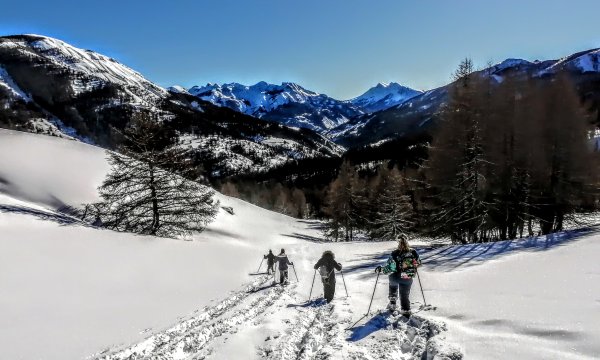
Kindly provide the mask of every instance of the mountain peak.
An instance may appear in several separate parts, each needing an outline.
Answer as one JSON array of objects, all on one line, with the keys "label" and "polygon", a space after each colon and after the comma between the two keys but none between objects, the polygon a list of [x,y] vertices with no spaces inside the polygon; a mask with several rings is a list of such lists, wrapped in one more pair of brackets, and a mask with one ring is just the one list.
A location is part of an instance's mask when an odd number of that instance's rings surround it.
[{"label": "mountain peak", "polygon": [[420,94],[421,92],[401,85],[395,82],[385,83],[387,82],[379,82],[376,86],[372,87],[363,94],[348,101],[364,109],[368,112],[373,112],[385,109],[400,104],[413,97]]},{"label": "mountain peak", "polygon": [[195,86],[189,89],[189,93],[203,100],[208,101],[218,106],[227,107],[240,112],[267,120],[279,122],[290,126],[308,128],[318,132],[322,132],[346,122],[350,118],[363,113],[360,109],[348,102],[340,101],[307,89],[294,82],[283,82],[279,85],[267,83],[263,80],[253,85],[248,86],[236,83],[203,87]]}]

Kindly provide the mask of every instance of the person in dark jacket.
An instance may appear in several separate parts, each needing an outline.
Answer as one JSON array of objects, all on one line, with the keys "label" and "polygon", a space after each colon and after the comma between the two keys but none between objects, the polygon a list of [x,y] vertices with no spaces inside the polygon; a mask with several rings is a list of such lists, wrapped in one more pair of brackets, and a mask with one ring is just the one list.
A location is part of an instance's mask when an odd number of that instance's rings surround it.
[{"label": "person in dark jacket", "polygon": [[324,288],[324,296],[328,304],[333,300],[335,292],[336,279],[335,274],[335,270],[341,271],[342,265],[335,261],[335,256],[332,251],[327,251],[323,252],[322,256],[314,266],[314,269],[319,269]]},{"label": "person in dark jacket", "polygon": [[273,271],[274,273],[274,265],[275,261],[277,258],[272,252],[272,250],[269,250],[269,253],[266,255],[264,255],[264,259],[267,259],[267,266],[268,264],[267,273],[270,275]]},{"label": "person in dark jacket", "polygon": [[290,262],[286,254],[284,249],[281,249],[281,253],[277,256],[278,260],[278,266],[280,274],[280,285],[284,285],[289,283],[288,272],[288,265],[292,265],[293,267],[293,262]]},{"label": "person in dark jacket", "polygon": [[389,298],[390,302],[387,308],[391,311],[395,311],[397,307],[396,303],[399,291],[400,295],[401,312],[404,314],[410,314],[410,302],[409,297],[414,275],[416,275],[417,267],[421,265],[421,261],[417,252],[409,246],[408,242],[405,237],[401,237],[399,241],[398,249],[394,250],[388,260],[384,267],[379,266],[374,270],[377,272],[382,272],[389,275]]}]

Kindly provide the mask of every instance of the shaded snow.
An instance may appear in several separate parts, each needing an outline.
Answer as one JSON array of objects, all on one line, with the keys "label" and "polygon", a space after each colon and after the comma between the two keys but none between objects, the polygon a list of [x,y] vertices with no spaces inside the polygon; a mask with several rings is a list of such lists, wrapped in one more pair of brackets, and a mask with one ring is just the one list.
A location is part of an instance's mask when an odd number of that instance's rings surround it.
[{"label": "shaded snow", "polygon": [[31,100],[28,94],[21,90],[2,66],[0,66],[0,87],[4,88],[8,93],[14,97],[21,99],[28,102]]}]

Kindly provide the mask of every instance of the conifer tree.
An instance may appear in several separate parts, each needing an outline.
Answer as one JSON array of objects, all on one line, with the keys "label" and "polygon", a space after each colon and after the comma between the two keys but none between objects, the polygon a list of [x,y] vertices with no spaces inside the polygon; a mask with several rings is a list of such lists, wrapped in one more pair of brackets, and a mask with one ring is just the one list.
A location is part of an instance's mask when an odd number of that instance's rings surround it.
[{"label": "conifer tree", "polygon": [[482,113],[481,80],[473,71],[471,59],[464,59],[454,74],[455,81],[450,90],[448,103],[442,114],[442,122],[440,129],[430,150],[430,158],[426,165],[427,176],[432,186],[439,191],[438,197],[439,203],[438,210],[434,212],[430,222],[434,234],[449,234],[453,241],[462,243],[477,242],[481,232],[485,227],[487,219],[487,210],[483,186],[486,180],[485,171],[486,161],[484,157],[483,127],[485,120]]},{"label": "conifer tree", "polygon": [[175,134],[167,129],[160,121],[144,113],[137,113],[131,124],[124,132],[124,142],[118,153],[109,151],[109,160],[111,171],[99,189],[102,200],[97,207],[100,211],[98,215],[105,226],[112,229],[150,235],[173,237],[187,235],[195,231],[201,231],[216,215],[218,203],[212,200],[213,191],[205,186],[181,176],[186,170],[192,168],[186,158],[187,151],[177,146]]},{"label": "conifer tree", "polygon": [[397,169],[390,170],[384,169],[381,178],[375,203],[373,205],[373,217],[370,235],[372,239],[391,240],[395,240],[402,236],[407,236],[413,225],[413,210],[410,201],[410,197],[405,194],[405,185],[402,177]]},{"label": "conifer tree", "polygon": [[360,179],[356,173],[354,167],[347,161],[342,164],[337,177],[330,186],[326,200],[327,206],[325,210],[330,219],[326,227],[325,235],[329,238],[338,241],[344,236],[343,240],[349,241],[353,240],[356,230],[358,230],[363,222],[361,215],[365,201],[363,194],[364,188],[360,183]]}]

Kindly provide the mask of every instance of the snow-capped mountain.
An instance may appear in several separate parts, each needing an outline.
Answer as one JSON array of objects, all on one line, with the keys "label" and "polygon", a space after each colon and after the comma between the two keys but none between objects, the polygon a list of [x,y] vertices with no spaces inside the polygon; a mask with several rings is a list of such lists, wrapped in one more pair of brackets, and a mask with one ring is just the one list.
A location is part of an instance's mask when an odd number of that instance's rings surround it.
[{"label": "snow-capped mountain", "polygon": [[[337,142],[349,147],[354,147],[377,143],[386,140],[410,136],[428,131],[431,125],[435,124],[438,111],[447,101],[449,85],[427,91],[410,98],[400,104],[372,114],[359,115],[346,123],[328,131],[327,136]],[[535,81],[539,81],[542,87],[544,80],[550,80],[560,72],[564,72],[570,76],[576,85],[581,96],[586,98],[592,105],[592,110],[600,109],[600,88],[596,85],[600,83],[600,49],[593,49],[573,54],[558,60],[530,61],[522,59],[510,58],[477,72],[481,76],[490,76],[498,83],[511,76],[529,76]]]},{"label": "snow-capped mountain", "polygon": [[371,88],[363,94],[349,101],[367,113],[371,113],[387,109],[393,106],[399,105],[408,100],[422,93],[423,92],[406,87],[394,82],[390,83],[379,83],[375,86]]},{"label": "snow-capped mountain", "polygon": [[306,158],[339,156],[344,149],[309,129],[290,128],[280,124],[266,122],[201,100],[180,87],[174,87],[167,90],[153,83],[134,70],[111,58],[93,51],[80,49],[57,39],[36,35],[0,36],[0,126],[81,140],[112,149],[119,144],[120,133],[129,123],[134,112],[143,111],[164,122],[181,134],[181,142],[192,149],[198,165],[208,177],[220,177],[243,173],[263,172],[287,162]]},{"label": "snow-capped mountain", "polygon": [[35,35],[22,36],[4,37],[0,43],[0,47],[4,50],[13,50],[20,51],[22,56],[26,56],[33,60],[38,60],[58,66],[71,73],[77,75],[77,81],[70,82],[70,89],[75,95],[101,88],[104,83],[110,83],[122,86],[124,91],[139,105],[150,105],[155,101],[168,97],[168,91],[150,82],[137,72],[111,58],[90,50],[85,50],[77,48],[57,39]]},{"label": "snow-capped mountain", "polygon": [[322,132],[340,125],[346,122],[351,118],[364,112],[350,102],[337,100],[325,95],[308,90],[295,83],[285,82],[280,85],[271,84],[264,82],[260,82],[250,86],[234,83],[220,85],[210,83],[205,86],[194,86],[188,90],[190,94],[219,106],[227,107],[245,114],[266,120],[279,122],[286,125],[311,129],[318,132]]}]

